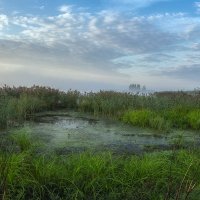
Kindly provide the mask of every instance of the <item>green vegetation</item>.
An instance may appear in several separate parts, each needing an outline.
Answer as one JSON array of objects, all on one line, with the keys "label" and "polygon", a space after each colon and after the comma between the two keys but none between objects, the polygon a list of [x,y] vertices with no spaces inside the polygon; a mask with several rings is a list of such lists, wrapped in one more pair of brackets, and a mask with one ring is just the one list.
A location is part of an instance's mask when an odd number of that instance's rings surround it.
[{"label": "green vegetation", "polygon": [[136,200],[140,199],[147,200],[158,199],[162,200],[179,199],[200,199],[200,152],[192,150],[188,152],[184,150],[147,154],[140,157],[136,156],[129,156],[129,157],[114,155],[110,153],[102,153],[98,154],[90,153],[72,154],[64,156],[52,155],[38,155],[29,150],[31,149],[29,134],[26,135],[26,132],[18,132],[17,136],[15,132],[14,141],[20,148],[20,152],[0,152],[0,193],[1,199],[25,199],[80,199],[125,199]]},{"label": "green vegetation", "polygon": [[21,152],[23,152],[31,150],[33,146],[33,138],[31,137],[31,133],[28,132],[28,131],[21,129],[22,130],[18,130],[14,132],[11,136],[12,141],[16,143],[18,146]]},{"label": "green vegetation", "polygon": [[13,87],[3,86],[5,87],[0,88],[0,128],[4,128],[17,125],[34,116],[34,114],[38,112],[58,109],[65,108],[76,109],[77,104],[76,102],[80,93],[76,91],[71,91],[71,90],[66,93],[60,91],[55,89],[44,87],[34,86],[30,88],[22,87],[17,88]]},{"label": "green vegetation", "polygon": [[169,131],[171,127],[171,124],[161,116],[157,113],[149,110],[139,110],[135,111],[130,111],[125,113],[122,119],[123,122],[131,124],[135,126],[139,126],[145,128],[143,127],[148,127],[161,131]]},{"label": "green vegetation", "polygon": [[200,130],[198,129],[200,129],[200,110],[195,110],[193,111],[192,111],[188,114],[187,119],[188,117],[188,121],[189,123],[191,128],[196,129]]},{"label": "green vegetation", "polygon": [[200,128],[200,110],[191,110],[183,108],[174,108],[168,110],[159,112],[147,110],[147,109],[131,111],[127,112],[123,115],[122,119],[125,123],[129,123],[136,126],[144,127],[148,127],[161,131],[168,131],[173,128],[186,129],[190,129],[199,130]]},{"label": "green vegetation", "polygon": [[[182,138],[174,139],[174,150],[152,153],[139,156],[124,156],[114,155],[108,152],[102,153],[94,153],[68,154],[63,156],[50,154],[41,155],[36,146],[30,134],[23,131],[18,131],[11,135],[7,151],[5,148],[6,144],[0,150],[0,199],[8,200],[13,199],[21,200],[32,199],[59,199],[107,199],[154,200],[188,199],[195,200],[200,199],[200,151],[192,149],[188,150],[181,150]],[[96,116],[102,116],[122,121],[136,126],[145,127],[149,127],[161,131],[168,131],[172,129],[189,129],[200,130],[200,92],[196,91],[192,93],[180,92],[173,92],[157,93],[149,95],[139,95],[128,93],[124,93],[109,91],[101,91],[97,93],[82,93],[70,90],[67,92],[63,92],[50,88],[34,86],[30,88],[22,87],[17,88],[5,86],[0,89],[0,127],[5,129],[9,127],[18,126],[26,120],[31,119],[36,113],[46,111],[61,109],[71,109],[77,111],[88,112]]]},{"label": "green vegetation", "polygon": [[16,87],[11,88],[7,86],[2,87],[4,88],[0,88],[0,126],[3,128],[16,125],[34,116],[35,113],[43,111],[62,109],[71,109],[83,112],[89,112],[97,116],[98,115],[119,120],[120,119],[125,122],[137,126],[144,127],[148,127],[162,131],[168,131],[173,128],[200,130],[200,92],[195,90],[193,93],[179,92],[173,92],[157,93],[149,95],[142,95],[127,93],[123,93],[111,91],[101,91],[97,93],[89,92],[91,93],[82,93],[70,90],[67,92],[62,92],[55,89],[44,87],[34,86],[30,88],[22,87],[14,88]]}]

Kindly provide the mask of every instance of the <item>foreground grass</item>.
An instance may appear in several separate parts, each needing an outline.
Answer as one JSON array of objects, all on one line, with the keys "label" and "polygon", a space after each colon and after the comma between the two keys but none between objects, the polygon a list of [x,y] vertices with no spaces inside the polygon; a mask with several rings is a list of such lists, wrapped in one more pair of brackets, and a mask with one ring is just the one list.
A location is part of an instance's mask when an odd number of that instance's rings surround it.
[{"label": "foreground grass", "polygon": [[26,152],[18,154],[4,155],[0,154],[0,159],[1,195],[3,199],[93,199],[147,199],[151,200],[166,199],[200,199],[200,161],[199,154],[193,154],[184,151],[180,151],[175,155],[168,153],[153,154],[140,157],[133,156],[128,158],[115,156],[108,153],[97,155],[86,153],[78,155],[58,156],[33,156]]},{"label": "foreground grass", "polygon": [[109,153],[101,153],[97,154],[91,153],[72,154],[63,156],[55,155],[44,155],[36,154],[34,150],[36,144],[32,143],[30,135],[23,132],[13,134],[12,139],[15,145],[18,145],[18,151],[5,152],[0,152],[0,199],[10,200],[14,199],[19,200],[34,199],[53,199],[51,200],[60,199],[99,199],[118,200],[125,199],[136,200],[140,199],[145,200],[153,200],[188,199],[195,200],[200,199],[200,152],[192,150],[188,151],[185,150],[146,154],[142,156],[120,156]]}]

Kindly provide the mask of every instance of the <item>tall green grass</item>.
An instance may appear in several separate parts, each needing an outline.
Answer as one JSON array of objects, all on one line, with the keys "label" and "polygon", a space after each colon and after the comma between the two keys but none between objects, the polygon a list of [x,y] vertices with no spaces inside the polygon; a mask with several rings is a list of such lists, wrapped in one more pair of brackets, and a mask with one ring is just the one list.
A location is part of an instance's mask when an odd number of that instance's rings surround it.
[{"label": "tall green grass", "polygon": [[200,129],[200,110],[198,110],[200,109],[189,112],[189,114],[187,116],[189,123],[191,128],[198,130]]},{"label": "tall green grass", "polygon": [[114,155],[108,152],[102,153],[93,153],[89,152],[77,154],[59,155],[50,154],[43,155],[35,153],[31,150],[35,146],[28,133],[22,131],[15,132],[13,137],[16,145],[20,146],[20,151],[0,151],[0,197],[7,200],[18,199],[22,200],[31,199],[46,199],[50,200],[59,199],[75,199],[79,200],[86,199],[97,200],[102,199],[115,200],[124,199],[136,200],[140,199],[149,200],[155,199],[168,200],[174,199],[179,200],[185,199],[195,200],[200,198],[200,152],[196,150],[181,150],[153,153],[140,156],[124,156]]},{"label": "tall green grass", "polygon": [[31,118],[34,114],[38,112],[59,109],[63,108],[72,109],[77,109],[77,101],[80,94],[78,91],[74,91],[70,90],[67,92],[63,92],[52,88],[35,86],[29,88],[25,87],[11,87],[5,86],[0,89],[0,128],[6,128],[10,126],[17,125],[24,122],[26,120]]},{"label": "tall green grass", "polygon": [[183,129],[190,129],[199,130],[200,128],[200,111],[199,109],[195,110],[183,108],[177,107],[179,108],[175,108],[162,111],[158,112],[145,109],[143,110],[138,110],[125,112],[125,113],[122,118],[122,121],[136,126],[144,127],[148,127],[161,131],[169,131],[169,130],[174,128]]},{"label": "tall green grass", "polygon": [[[197,91],[192,93],[180,92],[173,92],[157,93],[146,95],[142,95],[110,91],[101,91],[96,93],[92,92],[86,93],[82,93],[70,90],[66,92],[60,91],[52,88],[35,86],[29,88],[25,87],[11,87],[5,86],[0,89],[0,128],[4,128],[22,123],[26,120],[31,118],[37,112],[61,109],[70,109],[83,112],[89,112],[96,116],[102,116],[115,119],[123,119],[124,121],[137,126],[154,128],[158,130],[168,130],[172,128],[178,128],[185,129],[189,128],[199,130],[200,128],[199,112],[200,108],[200,93]],[[131,116],[129,121],[125,120],[129,115]]]},{"label": "tall green grass", "polygon": [[20,151],[21,152],[25,152],[32,149],[32,148],[36,142],[34,141],[33,137],[32,137],[30,132],[24,129],[20,129],[20,130],[15,131],[10,137],[13,142],[19,147]]},{"label": "tall green grass", "polygon": [[91,112],[97,115],[102,115],[115,118],[119,117],[125,112],[129,110],[141,110],[145,109],[154,111],[161,112],[166,110],[175,109],[179,107],[191,110],[200,109],[200,93],[188,94],[185,92],[158,93],[146,95],[140,95],[128,93],[124,93],[111,91],[101,91],[97,93],[86,93],[80,96],[79,107],[80,110],[86,112]]},{"label": "tall green grass", "polygon": [[[94,154],[88,153],[77,154],[65,156],[31,156],[27,153],[11,154],[6,162],[7,168],[5,172],[3,164],[0,165],[0,177],[6,177],[4,185],[6,185],[1,192],[5,199],[64,199],[105,199],[114,200],[125,199],[136,200],[141,199],[146,200],[169,199],[200,199],[200,158],[199,153],[191,153],[184,151],[180,151],[175,154],[170,152],[151,154],[140,157],[135,156],[127,157],[114,156],[109,153]],[[0,160],[4,159],[0,153]]]}]

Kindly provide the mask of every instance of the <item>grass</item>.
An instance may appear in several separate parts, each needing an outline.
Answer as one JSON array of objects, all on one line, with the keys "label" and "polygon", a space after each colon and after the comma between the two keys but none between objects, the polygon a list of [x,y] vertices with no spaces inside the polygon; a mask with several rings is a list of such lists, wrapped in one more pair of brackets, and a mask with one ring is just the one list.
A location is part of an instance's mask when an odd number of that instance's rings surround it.
[{"label": "grass", "polygon": [[180,92],[170,92],[156,93],[148,95],[139,95],[135,94],[110,91],[102,91],[95,93],[92,92],[88,93],[82,93],[70,90],[66,92],[61,91],[47,87],[34,86],[29,88],[25,87],[11,87],[5,86],[0,89],[0,127],[4,128],[19,124],[31,118],[35,113],[52,110],[63,109],[69,109],[84,112],[89,112],[96,116],[102,116],[118,120],[121,119],[126,122],[136,126],[145,127],[149,127],[160,131],[168,131],[173,128],[184,129],[191,129],[200,130],[200,92],[196,91],[192,93]]},{"label": "grass", "polygon": [[188,117],[187,115],[188,121],[189,123],[191,128],[198,130],[200,129],[200,110],[196,110],[189,112]]},{"label": "grass", "polygon": [[68,92],[62,92],[58,90],[47,87],[43,87],[35,86],[29,88],[25,87],[11,87],[5,86],[0,89],[0,128],[6,128],[21,124],[25,121],[31,118],[34,114],[39,112],[52,110],[64,108],[69,109],[77,109],[77,100],[80,93],[77,91],[73,91],[69,90]]},{"label": "grass", "polygon": [[121,119],[123,122],[131,124],[135,126],[144,127],[148,127],[152,128],[156,130],[168,132],[172,129],[188,129],[199,130],[200,128],[200,111],[199,109],[193,110],[191,109],[181,108],[177,107],[179,108],[172,108],[167,110],[161,111],[154,111],[146,109],[140,110],[129,111],[125,112],[125,113]]},{"label": "grass", "polygon": [[144,128],[145,127],[149,127],[160,131],[164,131],[168,132],[170,130],[171,126],[170,122],[163,118],[165,117],[161,116],[157,113],[153,111],[147,110],[137,110],[135,111],[131,111],[127,112],[123,115],[122,120],[123,122],[131,124],[135,126],[139,126]]},{"label": "grass", "polygon": [[37,143],[33,142],[34,140],[31,135],[31,133],[26,130],[20,129],[22,130],[18,130],[13,133],[12,132],[11,139],[15,144],[17,144],[20,150],[20,152],[25,152],[31,150],[32,147],[34,146],[33,143],[35,144]]},{"label": "grass", "polygon": [[106,153],[96,154],[90,153],[72,154],[64,156],[48,155],[41,156],[22,151],[23,152],[8,154],[5,160],[5,154],[0,154],[0,177],[3,182],[1,182],[1,196],[4,199],[65,199],[107,199],[112,200],[125,199],[136,200],[140,199],[149,200],[158,199],[162,200],[179,199],[200,199],[200,153],[183,151],[175,152],[167,152],[148,154],[141,157],[135,156],[125,157],[115,156],[110,153]]}]

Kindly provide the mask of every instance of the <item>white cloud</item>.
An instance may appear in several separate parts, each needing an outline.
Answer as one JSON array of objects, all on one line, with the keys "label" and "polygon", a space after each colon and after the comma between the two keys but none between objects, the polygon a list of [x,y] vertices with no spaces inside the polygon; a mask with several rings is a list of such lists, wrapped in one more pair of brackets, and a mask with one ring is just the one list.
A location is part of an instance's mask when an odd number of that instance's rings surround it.
[{"label": "white cloud", "polygon": [[198,14],[200,11],[200,2],[195,2],[194,4],[197,9]]},{"label": "white cloud", "polygon": [[[77,81],[103,82],[108,85],[126,85],[133,80],[141,80],[142,84],[149,84],[153,74],[155,82],[161,80],[156,72],[163,71],[170,66],[178,67],[176,66],[195,65],[200,63],[199,50],[200,18],[190,17],[182,13],[168,13],[146,16],[124,15],[121,13],[105,10],[98,13],[89,13],[86,11],[77,12],[76,9],[70,6],[61,6],[57,15],[43,17],[37,16],[26,16],[19,13],[13,16],[0,15],[0,28],[7,26],[10,31],[5,34],[0,35],[0,67],[1,65],[0,77],[3,81],[3,71],[8,72],[10,64],[11,75],[7,75],[11,81],[12,73],[16,73],[16,79],[23,74],[27,74],[24,79],[30,80],[31,74],[37,82],[36,73],[39,73],[41,78],[45,80],[49,77],[55,81],[67,79]],[[22,68],[13,68],[14,65],[24,67]],[[146,74],[151,72],[151,76]],[[144,4],[148,1],[142,1]],[[196,70],[197,75],[200,72]]]},{"label": "white cloud", "polygon": [[1,30],[6,26],[8,26],[8,17],[6,15],[2,14],[0,16],[0,30]]},{"label": "white cloud", "polygon": [[63,5],[59,7],[59,11],[63,13],[70,13],[72,8],[72,6],[70,5]]},{"label": "white cloud", "polygon": [[15,64],[4,63],[0,63],[0,73],[3,74],[12,73],[20,70],[24,68],[23,66]]}]

